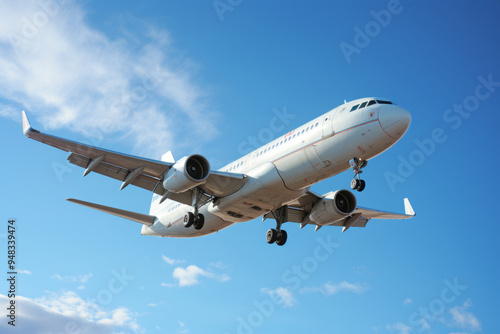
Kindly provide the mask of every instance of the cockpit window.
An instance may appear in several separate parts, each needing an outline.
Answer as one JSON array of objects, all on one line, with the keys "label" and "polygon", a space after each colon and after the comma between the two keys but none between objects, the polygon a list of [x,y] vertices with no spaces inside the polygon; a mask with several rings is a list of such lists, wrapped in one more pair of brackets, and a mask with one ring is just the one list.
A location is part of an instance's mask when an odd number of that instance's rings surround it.
[{"label": "cockpit window", "polygon": [[351,112],[357,109],[359,105],[360,104],[353,106],[350,111]]},{"label": "cockpit window", "polygon": [[377,103],[382,104],[394,104],[392,102],[388,101],[381,100],[377,100]]},{"label": "cockpit window", "polygon": [[367,104],[369,102],[364,102],[360,105],[359,109],[364,108]]},{"label": "cockpit window", "polygon": [[375,100],[371,100],[369,101],[367,106],[372,106],[370,105],[376,104]]}]

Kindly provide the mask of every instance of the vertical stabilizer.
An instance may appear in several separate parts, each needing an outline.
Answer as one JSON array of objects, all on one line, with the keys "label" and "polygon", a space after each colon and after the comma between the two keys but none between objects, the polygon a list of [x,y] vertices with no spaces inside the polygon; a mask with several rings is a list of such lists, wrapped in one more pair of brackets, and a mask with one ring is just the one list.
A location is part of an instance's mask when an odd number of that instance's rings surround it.
[{"label": "vertical stabilizer", "polygon": [[[150,215],[154,215],[155,213],[158,209],[159,205],[159,201],[161,198],[161,196],[157,194],[153,194],[153,195],[150,207]],[[175,159],[172,152],[170,151],[169,151],[162,155],[161,160],[162,161],[170,163],[175,163]]]},{"label": "vertical stabilizer", "polygon": [[175,159],[171,151],[169,151],[162,155],[161,160],[162,161],[170,163],[175,163]]}]

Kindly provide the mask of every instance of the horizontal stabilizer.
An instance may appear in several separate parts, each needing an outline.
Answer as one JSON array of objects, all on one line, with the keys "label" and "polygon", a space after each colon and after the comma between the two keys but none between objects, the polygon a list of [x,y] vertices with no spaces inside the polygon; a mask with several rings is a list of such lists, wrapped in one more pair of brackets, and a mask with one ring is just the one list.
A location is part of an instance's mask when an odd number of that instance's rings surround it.
[{"label": "horizontal stabilizer", "polygon": [[153,224],[156,217],[154,216],[143,214],[115,208],[101,205],[89,202],[79,200],[70,198],[66,199],[66,200],[77,204],[107,213],[123,218],[127,219],[149,226]]}]

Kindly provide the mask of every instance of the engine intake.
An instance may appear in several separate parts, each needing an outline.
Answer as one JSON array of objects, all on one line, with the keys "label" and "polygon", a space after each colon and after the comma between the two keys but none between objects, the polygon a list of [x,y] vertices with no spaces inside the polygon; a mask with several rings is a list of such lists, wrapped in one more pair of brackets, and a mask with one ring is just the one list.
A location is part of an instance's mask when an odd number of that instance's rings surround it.
[{"label": "engine intake", "polygon": [[163,187],[167,190],[174,193],[181,193],[196,187],[204,183],[210,173],[210,165],[206,158],[200,155],[193,155],[184,157],[175,163],[165,175],[163,183]]},{"label": "engine intake", "polygon": [[351,192],[347,190],[338,190],[328,194],[314,206],[309,215],[309,219],[319,225],[327,225],[335,222],[353,213],[357,206],[357,201],[355,195]]}]

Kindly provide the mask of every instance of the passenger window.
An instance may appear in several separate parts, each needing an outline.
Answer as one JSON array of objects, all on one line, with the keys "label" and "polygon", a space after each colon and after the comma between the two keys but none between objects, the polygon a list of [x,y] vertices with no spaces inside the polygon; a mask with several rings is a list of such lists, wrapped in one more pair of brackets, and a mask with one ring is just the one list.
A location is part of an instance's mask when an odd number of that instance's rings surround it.
[{"label": "passenger window", "polygon": [[359,109],[364,108],[366,106],[367,102],[364,102],[360,105]]},{"label": "passenger window", "polygon": [[303,134],[305,131],[306,130],[302,130],[301,134]]},{"label": "passenger window", "polygon": [[308,126],[306,129],[306,132],[308,132],[309,128]]},{"label": "passenger window", "polygon": [[370,105],[376,104],[375,100],[370,100],[372,101],[369,101],[367,106],[372,106]]},{"label": "passenger window", "polygon": [[352,107],[350,111],[351,112],[357,109],[359,105],[356,105]]},{"label": "passenger window", "polygon": [[316,123],[315,126],[316,127],[320,124],[318,123]]}]

